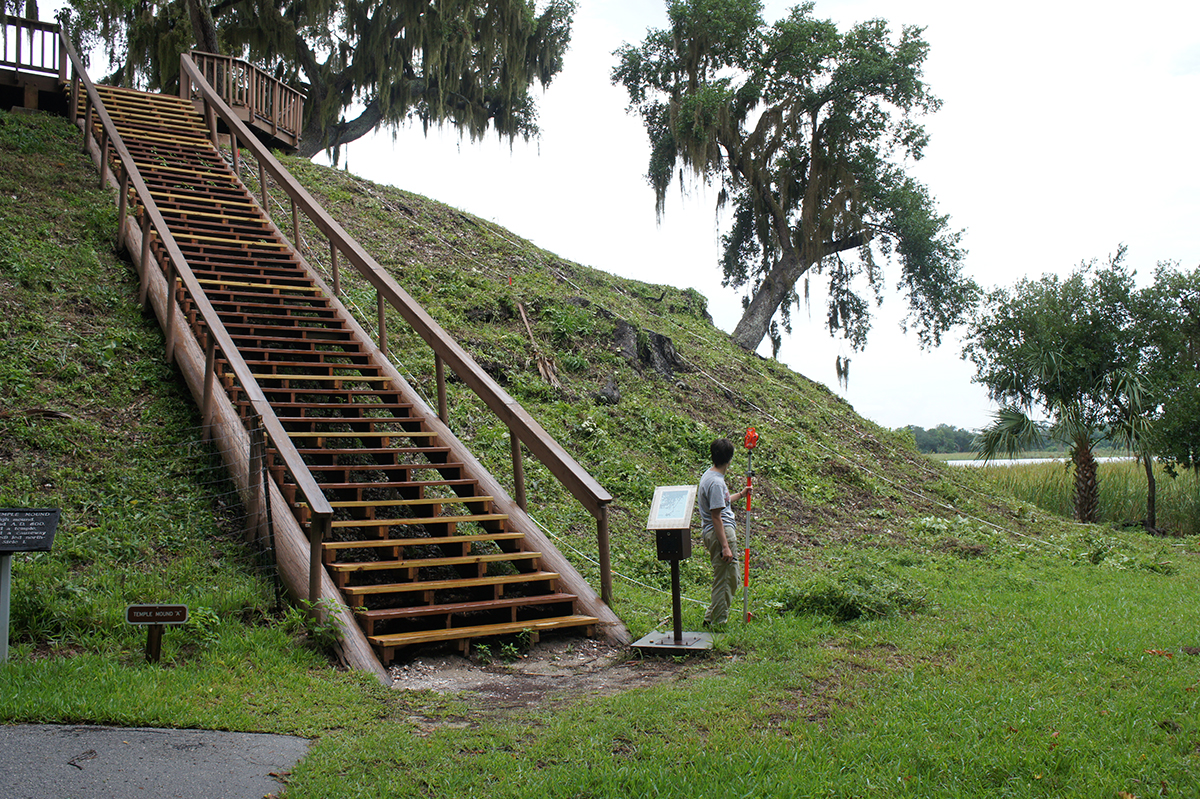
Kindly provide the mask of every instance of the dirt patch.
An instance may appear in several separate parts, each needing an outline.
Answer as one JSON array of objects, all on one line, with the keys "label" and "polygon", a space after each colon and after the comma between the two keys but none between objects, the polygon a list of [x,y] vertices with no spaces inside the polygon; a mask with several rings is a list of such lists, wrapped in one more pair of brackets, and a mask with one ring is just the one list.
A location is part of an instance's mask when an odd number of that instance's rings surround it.
[{"label": "dirt patch", "polygon": [[416,651],[410,659],[394,663],[390,670],[394,689],[404,691],[430,691],[454,696],[466,702],[471,710],[487,715],[508,713],[592,697],[609,696],[674,680],[684,672],[693,673],[697,667],[706,668],[703,661],[678,662],[668,658],[642,658],[633,650],[596,640],[565,637],[544,641],[527,653],[508,661],[497,659],[485,664],[448,651]]}]

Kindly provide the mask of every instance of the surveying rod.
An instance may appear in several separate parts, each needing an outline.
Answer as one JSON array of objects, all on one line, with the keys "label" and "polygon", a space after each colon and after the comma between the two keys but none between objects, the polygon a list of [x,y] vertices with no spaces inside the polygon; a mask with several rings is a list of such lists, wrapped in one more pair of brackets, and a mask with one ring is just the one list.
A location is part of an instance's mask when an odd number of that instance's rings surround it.
[{"label": "surveying rod", "polygon": [[747,450],[748,461],[747,472],[746,512],[744,558],[744,576],[743,609],[745,621],[749,622],[751,617],[748,605],[750,542],[750,522],[752,478],[753,474],[752,465],[752,452],[758,441],[758,435],[754,427],[749,427],[746,432],[744,439],[744,445]]}]

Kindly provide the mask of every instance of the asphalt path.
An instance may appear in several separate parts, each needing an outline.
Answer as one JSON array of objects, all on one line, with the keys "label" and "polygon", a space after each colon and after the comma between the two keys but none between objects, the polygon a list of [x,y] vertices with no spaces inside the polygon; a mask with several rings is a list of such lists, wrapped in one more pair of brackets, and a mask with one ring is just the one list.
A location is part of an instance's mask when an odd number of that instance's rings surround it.
[{"label": "asphalt path", "polygon": [[272,775],[285,775],[308,751],[310,740],[289,736],[215,731],[27,724],[0,727],[0,796],[21,799],[257,799],[281,792],[284,784]]}]

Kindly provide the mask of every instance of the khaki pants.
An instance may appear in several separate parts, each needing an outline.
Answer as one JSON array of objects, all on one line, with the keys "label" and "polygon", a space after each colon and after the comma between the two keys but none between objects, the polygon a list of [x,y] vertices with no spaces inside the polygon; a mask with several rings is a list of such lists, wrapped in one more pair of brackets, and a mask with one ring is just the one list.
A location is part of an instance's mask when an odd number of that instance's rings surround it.
[{"label": "khaki pants", "polygon": [[725,525],[725,532],[730,549],[734,556],[731,561],[726,561],[722,556],[720,544],[715,535],[703,537],[702,541],[710,556],[714,573],[710,607],[705,613],[704,624],[722,625],[727,623],[731,605],[737,589],[740,562],[736,534],[731,525]]}]

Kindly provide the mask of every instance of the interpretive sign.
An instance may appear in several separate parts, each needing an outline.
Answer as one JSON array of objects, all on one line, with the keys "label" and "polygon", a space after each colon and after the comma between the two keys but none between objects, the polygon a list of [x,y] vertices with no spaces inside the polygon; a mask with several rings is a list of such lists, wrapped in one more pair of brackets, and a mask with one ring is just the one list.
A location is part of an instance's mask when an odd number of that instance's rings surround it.
[{"label": "interpretive sign", "polygon": [[45,509],[20,508],[16,509],[0,509],[0,552],[50,551],[59,521],[61,511],[57,508]]},{"label": "interpretive sign", "polygon": [[60,516],[60,508],[18,508],[14,509],[0,509],[0,663],[8,660],[12,552],[50,551]]},{"label": "interpretive sign", "polygon": [[685,485],[683,486],[661,486],[656,488],[647,522],[647,530],[690,529],[691,525],[697,487],[696,485]]}]

